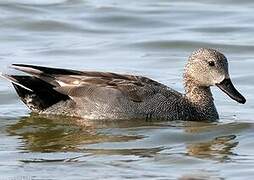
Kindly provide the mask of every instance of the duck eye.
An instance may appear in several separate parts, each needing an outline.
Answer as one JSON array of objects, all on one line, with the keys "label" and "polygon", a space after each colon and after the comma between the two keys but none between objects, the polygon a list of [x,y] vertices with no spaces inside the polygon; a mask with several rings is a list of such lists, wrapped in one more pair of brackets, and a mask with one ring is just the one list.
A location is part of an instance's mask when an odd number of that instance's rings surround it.
[{"label": "duck eye", "polygon": [[210,61],[208,62],[209,66],[215,66],[215,62],[214,61]]}]

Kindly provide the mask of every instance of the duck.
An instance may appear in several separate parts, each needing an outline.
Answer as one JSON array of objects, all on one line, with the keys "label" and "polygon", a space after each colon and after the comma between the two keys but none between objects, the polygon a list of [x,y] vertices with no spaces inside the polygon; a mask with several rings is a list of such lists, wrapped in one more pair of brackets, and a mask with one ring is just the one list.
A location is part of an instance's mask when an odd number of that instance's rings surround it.
[{"label": "duck", "polygon": [[13,85],[19,97],[31,111],[38,114],[55,115],[61,115],[75,117],[92,120],[104,120],[137,119],[161,119],[172,120],[195,121],[214,121],[219,119],[210,87],[215,85],[231,98],[239,103],[244,104],[247,100],[236,89],[232,83],[229,75],[227,58],[220,52],[214,49],[206,48],[201,48],[194,51],[189,57],[186,65],[184,69],[183,82],[185,92],[181,93],[161,83],[147,77],[136,75],[121,74],[109,72],[83,71],[23,64],[12,64],[10,67],[27,74],[23,75],[14,75],[2,74],[1,76],[10,81]]}]

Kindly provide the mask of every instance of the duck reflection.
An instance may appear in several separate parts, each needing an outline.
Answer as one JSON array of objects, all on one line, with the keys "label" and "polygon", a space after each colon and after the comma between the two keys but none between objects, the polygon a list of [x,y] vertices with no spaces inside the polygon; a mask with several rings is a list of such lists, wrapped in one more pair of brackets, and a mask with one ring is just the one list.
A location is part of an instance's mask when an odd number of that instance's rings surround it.
[{"label": "duck reflection", "polygon": [[142,138],[142,136],[128,135],[113,135],[109,133],[103,131],[103,127],[107,127],[107,124],[101,122],[96,124],[93,122],[85,121],[81,121],[78,119],[63,117],[44,117],[32,114],[31,116],[21,118],[17,123],[12,125],[8,127],[7,132],[11,135],[16,135],[24,141],[22,148],[24,150],[32,151],[37,152],[45,152],[68,151],[80,151],[79,145],[99,143],[102,142],[115,142],[128,141]]},{"label": "duck reflection", "polygon": [[193,157],[199,159],[219,161],[220,162],[230,161],[236,156],[235,149],[239,143],[236,133],[237,135],[241,131],[245,131],[251,126],[247,123],[226,123],[226,124],[218,122],[195,122],[188,121],[177,124],[173,122],[173,127],[181,128],[181,132],[178,131],[176,135],[172,138],[169,135],[168,138],[171,138],[171,141],[176,141],[177,145],[173,148],[165,152],[167,155],[171,156],[176,154],[189,157],[187,156]]},{"label": "duck reflection", "polygon": [[21,149],[25,151],[36,152],[82,152],[94,154],[102,154],[111,155],[115,154],[120,155],[136,155],[142,157],[149,157],[165,149],[160,147],[150,148],[107,149],[90,149],[85,146],[87,145],[114,142],[127,142],[142,139],[143,135],[126,134],[120,130],[120,129],[144,126],[149,126],[153,122],[148,122],[143,120],[129,121],[91,121],[87,121],[75,118],[54,116],[55,117],[43,117],[32,113],[31,116],[22,118],[15,124],[8,127],[7,132],[13,136],[19,136],[23,141]]},{"label": "duck reflection", "polygon": [[206,159],[221,161],[230,161],[233,155],[237,155],[234,152],[235,147],[240,143],[237,140],[237,136],[234,134],[240,131],[245,130],[249,128],[249,123],[230,123],[224,124],[216,122],[214,123],[204,123],[200,124],[197,122],[192,122],[191,126],[187,121],[186,123],[185,132],[192,135],[197,136],[198,141],[191,142],[187,143],[187,155],[199,158]]},{"label": "duck reflection", "polygon": [[[216,123],[182,122],[184,121],[176,122],[164,122],[139,120],[131,121],[87,121],[66,117],[44,117],[32,114],[31,116],[22,118],[15,124],[9,126],[7,130],[9,135],[16,136],[22,140],[21,148],[23,151],[38,152],[82,152],[94,154],[114,155],[135,155],[141,157],[153,157],[164,153],[167,148],[174,151],[175,143],[180,144],[186,148],[185,155],[203,159],[208,159],[220,161],[230,160],[231,155],[234,155],[233,150],[237,145],[236,136],[229,132],[224,132],[228,127],[221,126]],[[160,131],[170,133],[174,136],[174,132],[177,131],[177,139],[170,136],[161,136]],[[104,148],[100,144],[110,144],[110,148]],[[89,148],[92,144],[99,145],[94,148]],[[156,137],[162,138],[161,143]],[[145,146],[149,142],[149,147]],[[117,146],[114,145],[117,141]],[[182,151],[178,153],[183,154]]]},{"label": "duck reflection", "polygon": [[238,144],[238,142],[233,140],[237,137],[234,135],[229,135],[225,136],[217,137],[212,140],[204,142],[198,143],[194,143],[187,146],[187,154],[198,158],[213,159],[211,160],[225,161],[230,160],[230,156],[233,155],[234,155],[233,150]]}]

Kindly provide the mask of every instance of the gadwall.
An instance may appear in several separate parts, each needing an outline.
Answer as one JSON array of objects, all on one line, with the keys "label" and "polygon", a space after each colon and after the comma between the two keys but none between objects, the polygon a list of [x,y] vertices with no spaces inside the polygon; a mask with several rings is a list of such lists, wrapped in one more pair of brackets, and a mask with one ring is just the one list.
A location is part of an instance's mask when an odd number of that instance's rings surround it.
[{"label": "gadwall", "polygon": [[80,117],[86,119],[124,119],[147,118],[177,120],[215,120],[219,118],[213,99],[210,86],[216,85],[225,93],[238,102],[243,104],[247,101],[234,87],[229,77],[227,59],[223,54],[213,49],[202,48],[192,53],[185,68],[184,75],[184,80],[185,94],[182,94],[158,82],[143,76],[127,75],[104,72],[92,72],[53,68],[21,64],[13,64],[11,67],[29,74],[32,76],[22,75],[1,75],[11,81],[22,101],[34,112],[41,114],[53,114]]}]

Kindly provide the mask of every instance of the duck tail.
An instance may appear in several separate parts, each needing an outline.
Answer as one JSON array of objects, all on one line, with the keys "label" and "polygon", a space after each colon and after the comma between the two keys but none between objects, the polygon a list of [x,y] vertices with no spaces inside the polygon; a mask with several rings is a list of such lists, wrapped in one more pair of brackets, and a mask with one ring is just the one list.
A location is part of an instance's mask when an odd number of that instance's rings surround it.
[{"label": "duck tail", "polygon": [[10,81],[13,85],[16,91],[20,98],[31,110],[35,112],[39,112],[42,111],[56,103],[60,101],[69,99],[69,97],[54,90],[54,86],[49,83],[48,83],[33,76],[17,75],[11,75],[1,74],[1,78],[2,77]]}]

